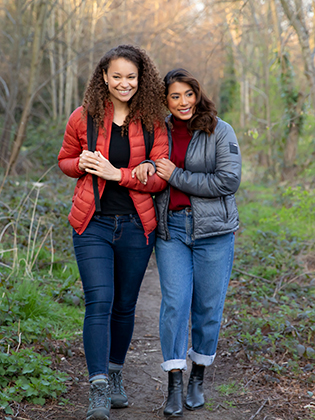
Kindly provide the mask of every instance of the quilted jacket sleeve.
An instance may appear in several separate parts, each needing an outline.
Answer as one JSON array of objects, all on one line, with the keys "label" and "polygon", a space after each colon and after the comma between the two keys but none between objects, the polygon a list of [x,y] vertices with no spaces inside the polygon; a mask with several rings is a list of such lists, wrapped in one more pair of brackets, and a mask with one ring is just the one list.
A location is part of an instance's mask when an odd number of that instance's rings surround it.
[{"label": "quilted jacket sleeve", "polygon": [[87,173],[79,169],[79,157],[83,149],[81,140],[79,134],[79,130],[80,124],[83,124],[81,113],[81,107],[73,112],[70,117],[67,124],[61,149],[58,156],[58,163],[61,170],[67,175],[74,178],[78,178]]},{"label": "quilted jacket sleeve", "polygon": [[230,125],[220,120],[214,134],[215,138],[215,171],[204,172],[196,170],[192,171],[189,170],[189,164],[196,161],[199,152],[200,163],[204,158],[204,151],[196,148],[196,153],[187,153],[186,160],[187,169],[175,168],[168,182],[174,187],[189,195],[203,197],[211,198],[230,195],[235,193],[240,185],[241,177],[241,155],[237,139],[233,129]]},{"label": "quilted jacket sleeve", "polygon": [[[136,177],[132,178],[131,176],[132,168],[121,168],[122,179],[119,184],[130,189],[135,190],[140,192],[151,193],[157,192],[161,191],[166,188],[167,182],[163,180],[155,174],[148,177],[148,181],[146,185],[142,184]],[[155,134],[153,146],[150,153],[150,160],[154,161],[157,159],[168,158],[168,153],[169,149],[167,131],[159,128],[155,128]]]}]

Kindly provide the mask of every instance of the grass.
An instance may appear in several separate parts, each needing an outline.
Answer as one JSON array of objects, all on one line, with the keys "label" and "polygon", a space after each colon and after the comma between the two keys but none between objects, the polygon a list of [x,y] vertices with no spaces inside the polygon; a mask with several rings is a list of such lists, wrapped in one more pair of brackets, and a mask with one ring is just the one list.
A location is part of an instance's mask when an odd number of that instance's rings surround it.
[{"label": "grass", "polygon": [[53,169],[38,181],[26,180],[8,180],[1,193],[0,212],[0,359],[1,384],[0,406],[6,414],[14,414],[10,403],[26,400],[36,404],[44,404],[47,398],[57,398],[66,391],[65,381],[70,378],[61,372],[50,367],[52,358],[58,366],[62,354],[67,357],[71,357],[71,341],[81,333],[84,313],[84,298],[78,271],[74,260],[71,239],[71,230],[66,219],[69,207],[65,202],[71,203],[69,184]]},{"label": "grass", "polygon": [[222,384],[216,387],[216,388],[219,393],[220,394],[224,396],[228,396],[228,395],[240,392],[242,392],[242,386],[234,381],[233,381],[229,383]]},{"label": "grass", "polygon": [[[236,239],[235,262],[225,307],[222,333],[229,341],[229,352],[237,355],[240,363],[251,363],[276,380],[286,379],[300,381],[307,392],[313,392],[315,380],[314,368],[315,362],[315,279],[314,215],[315,196],[311,188],[297,184],[290,188],[283,184],[260,184],[253,182],[243,182],[237,197],[241,223]],[[84,309],[83,291],[72,249],[71,232],[67,219],[75,181],[62,176],[57,167],[52,167],[48,173],[40,179],[8,179],[0,196],[0,355],[9,355],[0,360],[0,368],[32,359],[38,369],[35,376],[29,371],[27,381],[35,383],[41,375],[46,375],[43,388],[28,397],[43,404],[48,395],[58,399],[65,391],[63,376],[49,365],[51,359],[58,361],[59,353],[71,358],[71,341],[81,333]],[[15,399],[13,388],[22,387],[18,377],[13,372],[8,379],[11,386],[2,386],[0,401],[4,410],[11,415],[10,402]],[[242,390],[242,384],[228,383],[217,389],[222,398]],[[28,398],[21,390],[18,399]],[[206,407],[210,410],[213,405],[209,400]],[[225,407],[233,403],[225,401]],[[61,404],[66,401],[62,395]]]},{"label": "grass", "polygon": [[276,186],[260,186],[244,183],[238,197],[240,216],[242,227],[237,236],[235,264],[225,308],[225,321],[228,326],[223,329],[223,334],[228,337],[231,344],[231,352],[243,354],[241,360],[258,364],[265,372],[269,371],[277,377],[288,377],[300,380],[302,372],[306,389],[313,387],[315,382],[314,374],[305,372],[305,365],[315,363],[315,307],[314,303],[315,291],[315,269],[314,220],[315,195],[312,191],[302,187],[288,188]]}]

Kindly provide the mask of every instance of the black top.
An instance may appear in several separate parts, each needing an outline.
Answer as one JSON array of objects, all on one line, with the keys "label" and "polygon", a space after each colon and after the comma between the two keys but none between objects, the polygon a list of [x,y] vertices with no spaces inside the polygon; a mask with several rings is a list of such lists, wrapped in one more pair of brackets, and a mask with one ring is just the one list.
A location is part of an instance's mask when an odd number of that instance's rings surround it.
[{"label": "black top", "polygon": [[[101,200],[101,213],[105,215],[128,214],[136,214],[137,212],[130,196],[128,188],[120,186],[118,182],[114,181],[106,181],[106,185]],[[114,123],[113,122],[109,151],[109,160],[114,167],[119,168],[124,168],[128,167],[130,156],[130,148],[128,134],[121,136],[121,127]]]}]

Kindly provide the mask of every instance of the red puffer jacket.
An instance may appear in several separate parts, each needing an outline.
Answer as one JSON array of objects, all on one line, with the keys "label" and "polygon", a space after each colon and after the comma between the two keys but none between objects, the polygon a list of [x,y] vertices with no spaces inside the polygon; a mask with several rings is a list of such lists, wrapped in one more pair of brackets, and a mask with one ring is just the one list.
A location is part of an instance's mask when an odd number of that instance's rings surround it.
[{"label": "red puffer jacket", "polygon": [[[79,157],[83,149],[88,151],[87,138],[87,119],[82,117],[82,107],[78,107],[71,115],[67,124],[62,146],[58,156],[59,166],[64,173],[70,177],[79,178],[76,185],[72,201],[72,207],[68,218],[71,225],[78,234],[83,234],[95,211],[95,203],[93,190],[92,175],[79,169]],[[121,168],[122,179],[118,184],[127,188],[143,225],[146,238],[155,229],[157,224],[151,193],[163,190],[168,183],[155,174],[149,177],[145,186],[136,177],[131,178],[131,170],[147,158],[141,122],[129,123],[130,159],[128,168]],[[108,159],[113,117],[113,107],[104,120],[104,129],[99,130],[96,149],[102,153],[104,157]],[[154,161],[159,158],[168,158],[168,144],[167,131],[162,131],[159,127],[155,127],[154,138],[154,143],[150,153],[150,159]],[[98,185],[100,198],[107,182],[103,179],[98,177]]]}]

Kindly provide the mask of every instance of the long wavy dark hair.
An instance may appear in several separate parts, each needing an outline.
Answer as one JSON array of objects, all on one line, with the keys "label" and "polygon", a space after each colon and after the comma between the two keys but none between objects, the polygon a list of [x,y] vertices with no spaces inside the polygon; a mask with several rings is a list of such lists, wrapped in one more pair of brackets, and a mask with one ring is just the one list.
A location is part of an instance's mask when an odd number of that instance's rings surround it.
[{"label": "long wavy dark hair", "polygon": [[182,82],[190,85],[196,96],[196,100],[195,111],[191,119],[187,121],[187,128],[191,133],[195,130],[202,130],[209,134],[213,133],[217,124],[217,111],[214,104],[206,95],[202,89],[197,79],[188,71],[182,68],[178,68],[172,70],[167,73],[164,79],[165,87],[165,97],[167,97],[170,85],[176,82]]},{"label": "long wavy dark hair", "polygon": [[86,89],[83,101],[83,116],[89,111],[97,126],[104,128],[104,116],[106,112],[106,108],[112,106],[108,86],[104,83],[103,70],[107,74],[108,69],[112,60],[122,58],[133,63],[138,68],[138,89],[129,102],[129,113],[126,118],[122,127],[122,133],[126,132],[127,127],[131,121],[141,120],[149,132],[151,133],[156,123],[161,127],[165,127],[165,117],[167,112],[165,107],[164,84],[155,65],[145,51],[136,46],[130,45],[119,45],[106,53],[100,60],[94,71]]}]

